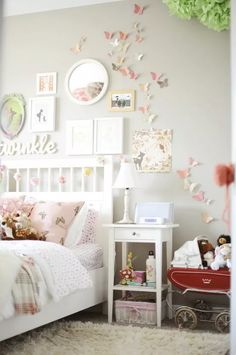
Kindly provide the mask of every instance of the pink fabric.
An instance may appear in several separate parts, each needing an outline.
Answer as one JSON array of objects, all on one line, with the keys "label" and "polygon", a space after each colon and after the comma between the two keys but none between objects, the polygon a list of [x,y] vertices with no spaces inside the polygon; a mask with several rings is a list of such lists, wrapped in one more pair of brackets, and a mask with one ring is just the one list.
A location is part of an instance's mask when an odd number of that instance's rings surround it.
[{"label": "pink fabric", "polygon": [[54,242],[60,244],[64,244],[68,229],[74,218],[79,212],[83,206],[84,202],[61,202],[45,201],[41,201],[36,203],[32,211],[31,216],[32,227],[33,227],[39,232],[45,234],[47,241]]},{"label": "pink fabric", "polygon": [[27,213],[28,217],[29,216],[34,206],[34,203],[28,203],[24,202],[24,196],[17,198],[0,198],[0,214],[3,215],[7,213],[14,213],[18,212],[18,211]]},{"label": "pink fabric", "polygon": [[87,211],[88,212],[83,229],[82,230],[82,235],[78,245],[83,244],[91,243],[95,243],[96,231],[97,213],[95,210],[91,209]]}]

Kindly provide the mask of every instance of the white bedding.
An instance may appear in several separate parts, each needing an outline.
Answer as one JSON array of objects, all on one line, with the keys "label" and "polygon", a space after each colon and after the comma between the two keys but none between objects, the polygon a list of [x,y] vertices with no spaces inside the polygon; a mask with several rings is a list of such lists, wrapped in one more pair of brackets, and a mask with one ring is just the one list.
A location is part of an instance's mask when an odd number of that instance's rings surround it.
[{"label": "white bedding", "polygon": [[103,250],[101,246],[95,243],[88,243],[86,244],[81,244],[72,249],[73,253],[77,256],[82,265],[88,270],[92,270],[100,268],[103,266]]},{"label": "white bedding", "polygon": [[[60,299],[78,289],[87,288],[93,286],[88,272],[73,252],[73,251],[58,244],[47,242],[25,240],[27,241],[0,241],[0,250],[6,252],[14,253],[16,255],[26,255],[32,257],[40,268],[42,274],[50,296],[55,301],[59,301]],[[12,299],[9,298],[7,303],[2,311],[0,309],[0,318],[4,318],[14,311],[12,304]],[[2,288],[1,281],[1,274],[0,277],[0,288]],[[45,297],[45,292],[43,292],[43,297]]]}]

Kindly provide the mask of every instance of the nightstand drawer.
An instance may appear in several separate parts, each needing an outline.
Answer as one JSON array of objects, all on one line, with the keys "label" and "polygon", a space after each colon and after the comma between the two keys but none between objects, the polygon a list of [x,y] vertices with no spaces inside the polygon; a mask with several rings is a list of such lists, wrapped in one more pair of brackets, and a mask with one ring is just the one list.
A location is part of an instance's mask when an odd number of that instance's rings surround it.
[{"label": "nightstand drawer", "polygon": [[160,234],[160,231],[158,230],[152,230],[137,228],[133,227],[135,228],[125,228],[115,229],[115,240],[125,240],[123,241],[132,240],[154,240],[158,238]]}]

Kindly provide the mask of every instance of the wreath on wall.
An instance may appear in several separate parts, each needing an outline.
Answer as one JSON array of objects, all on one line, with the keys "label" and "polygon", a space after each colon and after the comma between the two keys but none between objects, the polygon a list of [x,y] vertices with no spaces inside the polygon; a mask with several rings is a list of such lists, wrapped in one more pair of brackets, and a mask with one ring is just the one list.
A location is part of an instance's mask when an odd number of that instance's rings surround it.
[{"label": "wreath on wall", "polygon": [[211,29],[217,31],[221,31],[229,29],[230,23],[230,0],[162,0],[168,6],[170,13],[175,15],[183,19],[190,19],[195,17],[204,25]]}]

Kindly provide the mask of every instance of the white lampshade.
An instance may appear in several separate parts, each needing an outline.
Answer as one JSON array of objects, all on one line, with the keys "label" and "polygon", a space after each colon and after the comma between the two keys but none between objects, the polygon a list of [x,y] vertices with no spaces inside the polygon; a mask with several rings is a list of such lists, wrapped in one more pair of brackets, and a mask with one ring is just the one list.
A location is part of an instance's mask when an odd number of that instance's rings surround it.
[{"label": "white lampshade", "polygon": [[135,167],[133,163],[131,162],[122,162],[120,166],[120,169],[117,177],[115,182],[113,186],[113,188],[132,188],[137,187],[137,175]]}]

